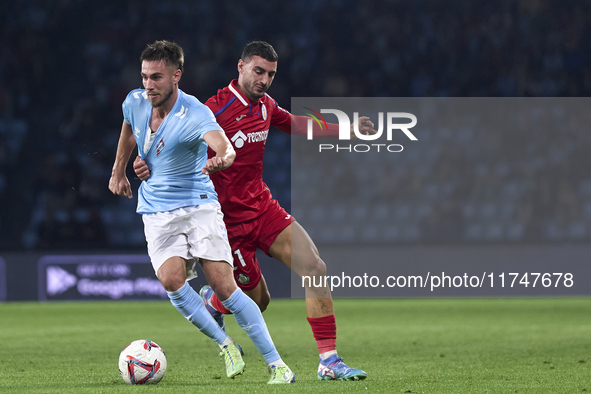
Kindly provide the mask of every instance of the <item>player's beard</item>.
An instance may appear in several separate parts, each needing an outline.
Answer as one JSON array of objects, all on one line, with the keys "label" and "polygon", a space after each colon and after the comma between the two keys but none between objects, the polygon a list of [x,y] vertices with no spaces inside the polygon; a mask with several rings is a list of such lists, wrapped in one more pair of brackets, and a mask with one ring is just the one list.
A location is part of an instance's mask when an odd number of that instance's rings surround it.
[{"label": "player's beard", "polygon": [[268,87],[263,89],[262,92],[255,90],[255,83],[253,83],[249,85],[251,86],[247,86],[247,90],[255,100],[258,100],[264,96]]},{"label": "player's beard", "polygon": [[155,108],[157,108],[163,105],[169,100],[173,93],[173,89],[171,88],[170,90],[166,91],[164,91],[161,95],[162,99],[158,101],[154,102],[150,101],[151,105]]}]

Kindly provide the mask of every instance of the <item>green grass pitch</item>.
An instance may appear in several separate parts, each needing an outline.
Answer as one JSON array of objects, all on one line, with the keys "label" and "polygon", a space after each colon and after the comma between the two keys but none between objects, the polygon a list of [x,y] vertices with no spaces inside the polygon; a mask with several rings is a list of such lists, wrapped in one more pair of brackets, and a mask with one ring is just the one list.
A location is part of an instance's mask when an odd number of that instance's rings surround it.
[{"label": "green grass pitch", "polygon": [[[232,380],[226,378],[222,361],[217,356],[217,347],[190,324],[168,302],[10,303],[0,304],[0,393],[251,393],[258,392],[303,393],[379,392],[398,393],[569,393],[591,391],[591,299],[393,299],[335,300],[338,329],[338,351],[349,365],[367,370],[368,379],[357,382],[321,382],[316,379],[317,352],[305,314],[304,300],[275,300],[264,314],[275,342],[284,359],[296,373],[296,384],[276,387],[265,385],[268,377],[262,358],[232,317],[227,320],[227,330],[245,348],[246,373]],[[120,378],[117,367],[118,356],[123,347],[134,339],[150,339],[162,346],[168,358],[168,369],[162,381],[155,386],[128,386]]]}]

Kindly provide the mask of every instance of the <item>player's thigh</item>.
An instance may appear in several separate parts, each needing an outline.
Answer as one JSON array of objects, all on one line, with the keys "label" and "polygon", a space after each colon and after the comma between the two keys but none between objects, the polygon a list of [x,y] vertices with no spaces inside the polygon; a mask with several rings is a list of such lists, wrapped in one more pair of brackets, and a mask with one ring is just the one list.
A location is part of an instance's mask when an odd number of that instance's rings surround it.
[{"label": "player's thigh", "polygon": [[232,255],[228,239],[226,227],[223,221],[223,215],[219,204],[211,204],[200,205],[188,215],[185,221],[187,237],[187,241],[190,255],[196,259],[215,261],[224,261],[232,266]]},{"label": "player's thigh", "polygon": [[260,224],[256,237],[257,247],[261,249],[266,254],[277,259],[290,268],[291,268],[291,224],[295,222],[295,218],[284,210],[276,200],[271,200],[268,204],[264,212],[259,219]]},{"label": "player's thigh", "polygon": [[[195,264],[195,260],[190,253],[181,214],[177,211],[145,215],[143,215],[144,227],[145,234],[148,247],[148,251],[155,273],[164,285],[173,277],[169,274],[177,271],[176,267],[184,261],[184,272],[182,276],[190,279],[196,277]],[[161,267],[169,260],[173,261],[172,268],[161,271]],[[161,272],[167,273],[168,280],[162,281]]]}]

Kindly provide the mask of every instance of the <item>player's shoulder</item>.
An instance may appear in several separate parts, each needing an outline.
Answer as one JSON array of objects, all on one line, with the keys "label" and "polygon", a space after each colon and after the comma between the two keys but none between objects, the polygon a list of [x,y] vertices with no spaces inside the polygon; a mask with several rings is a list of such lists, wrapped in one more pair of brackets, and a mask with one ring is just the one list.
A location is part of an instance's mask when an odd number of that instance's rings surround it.
[{"label": "player's shoulder", "polygon": [[198,99],[194,96],[184,92],[181,90],[179,90],[179,98],[181,106],[189,107],[190,108],[199,108],[203,106],[203,103]]},{"label": "player's shoulder", "polygon": [[217,93],[209,98],[204,104],[209,107],[212,111],[216,112],[220,109],[223,108],[231,102],[234,95],[230,90],[228,86],[224,87],[225,88],[218,89]]},{"label": "player's shoulder", "polygon": [[276,100],[271,97],[268,93],[265,93],[264,98],[265,102],[267,103],[266,105],[276,110],[279,110],[285,113],[289,114],[289,111],[288,111],[280,106]]},{"label": "player's shoulder", "polygon": [[147,94],[145,90],[145,89],[138,88],[131,91],[130,91],[126,97],[125,101],[129,101],[138,100],[138,102],[141,102],[141,100],[146,100],[147,102]]},{"label": "player's shoulder", "polygon": [[213,114],[209,107],[204,104],[198,99],[194,96],[186,93],[179,90],[179,95],[180,105],[175,106],[175,116],[181,117],[181,119],[186,117],[193,118],[206,117],[208,118],[213,117]]},{"label": "player's shoulder", "polygon": [[150,105],[147,94],[145,89],[134,89],[128,93],[122,105],[123,112],[128,116],[132,113],[142,112],[147,110]]},{"label": "player's shoulder", "polygon": [[264,100],[271,104],[276,105],[274,106],[279,106],[276,100],[271,97],[268,93],[265,93],[264,96]]}]

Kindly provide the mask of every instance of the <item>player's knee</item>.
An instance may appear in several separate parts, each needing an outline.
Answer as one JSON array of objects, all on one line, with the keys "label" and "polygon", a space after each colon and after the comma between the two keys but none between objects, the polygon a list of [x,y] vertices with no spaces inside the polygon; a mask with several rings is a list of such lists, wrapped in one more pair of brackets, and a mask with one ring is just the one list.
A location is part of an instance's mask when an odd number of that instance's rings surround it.
[{"label": "player's knee", "polygon": [[306,274],[312,276],[322,276],[326,275],[326,265],[323,260],[319,257],[310,260],[306,266]]},{"label": "player's knee", "polygon": [[255,301],[259,307],[260,311],[263,312],[266,310],[270,302],[271,297],[269,292],[267,290],[266,294],[263,294],[259,299]]},{"label": "player's knee", "polygon": [[258,304],[256,305],[258,305],[261,312],[261,313],[265,311],[267,308],[269,304],[269,303],[267,300],[266,302],[262,302]]},{"label": "player's knee", "polygon": [[160,273],[159,279],[162,285],[167,292],[171,292],[176,291],[182,287],[185,283],[185,279],[181,277],[178,277],[174,275],[170,275],[166,273]]},{"label": "player's knee", "polygon": [[232,280],[219,280],[209,284],[212,288],[219,300],[224,301],[230,297],[237,288],[236,283]]}]

